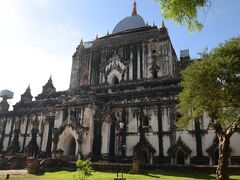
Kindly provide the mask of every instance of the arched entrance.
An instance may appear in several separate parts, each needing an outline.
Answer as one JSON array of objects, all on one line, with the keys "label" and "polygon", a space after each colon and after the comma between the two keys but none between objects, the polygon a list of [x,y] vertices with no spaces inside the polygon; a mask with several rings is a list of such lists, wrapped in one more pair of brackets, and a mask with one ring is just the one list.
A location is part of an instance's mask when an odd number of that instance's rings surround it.
[{"label": "arched entrance", "polygon": [[78,136],[77,135],[76,131],[69,127],[66,127],[62,133],[59,137],[59,140],[57,148],[60,149],[62,149],[64,151],[63,154],[69,156],[76,156],[78,151],[77,140],[76,140]]},{"label": "arched entrance", "polygon": [[119,80],[115,75],[112,79],[112,85],[115,85],[119,84]]},{"label": "arched entrance", "polygon": [[148,157],[148,153],[145,151],[142,152],[142,157],[140,161],[141,161],[141,164],[149,164],[150,162]]},{"label": "arched entrance", "polygon": [[70,143],[69,142],[70,146],[68,148],[68,155],[73,156],[75,156],[76,150],[76,142],[74,138],[72,137],[71,136]]},{"label": "arched entrance", "polygon": [[153,155],[156,151],[149,142],[144,135],[142,141],[138,142],[136,146],[134,148],[134,156],[136,156],[140,161],[141,165],[150,164],[154,163],[153,162]]},{"label": "arched entrance", "polygon": [[176,155],[176,158],[177,164],[182,165],[186,164],[185,163],[185,156],[183,152],[182,151],[178,151]]},{"label": "arched entrance", "polygon": [[191,163],[189,161],[189,160],[191,152],[191,149],[182,141],[180,135],[178,139],[168,150],[168,154],[171,158],[172,164],[175,165],[177,164],[182,165]]}]

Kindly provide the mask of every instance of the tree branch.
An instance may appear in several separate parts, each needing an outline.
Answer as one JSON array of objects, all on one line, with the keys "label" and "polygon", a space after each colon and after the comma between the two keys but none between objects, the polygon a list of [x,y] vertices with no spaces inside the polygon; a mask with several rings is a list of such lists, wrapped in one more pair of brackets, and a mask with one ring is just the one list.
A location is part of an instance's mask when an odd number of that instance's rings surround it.
[{"label": "tree branch", "polygon": [[226,131],[225,135],[226,135],[229,139],[232,135],[237,129],[240,124],[240,117],[238,117],[237,121],[233,122],[231,126],[230,124],[230,126]]}]

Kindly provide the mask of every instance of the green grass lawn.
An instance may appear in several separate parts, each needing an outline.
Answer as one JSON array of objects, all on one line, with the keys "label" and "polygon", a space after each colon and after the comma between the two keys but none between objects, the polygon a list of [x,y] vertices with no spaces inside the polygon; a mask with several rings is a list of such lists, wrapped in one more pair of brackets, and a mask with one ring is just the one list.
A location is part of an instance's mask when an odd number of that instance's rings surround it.
[{"label": "green grass lawn", "polygon": [[[124,178],[125,176],[127,180],[150,180],[157,179],[176,180],[174,179],[181,180],[187,180],[196,179],[200,180],[200,179],[204,180],[209,179],[215,179],[215,177],[212,173],[211,175],[207,174],[197,173],[199,174],[193,174],[180,173],[164,171],[147,171],[139,175],[128,174],[124,174]],[[47,172],[43,174],[35,175],[28,175],[30,174],[24,175],[14,175],[16,176],[11,175],[10,178],[12,180],[73,180],[73,176],[76,172],[66,171],[60,171],[56,172]],[[115,176],[116,178],[116,173],[98,172],[93,172],[93,176],[89,177],[88,180],[113,180]],[[231,176],[230,178],[233,180],[240,180],[240,175],[238,176]]]}]

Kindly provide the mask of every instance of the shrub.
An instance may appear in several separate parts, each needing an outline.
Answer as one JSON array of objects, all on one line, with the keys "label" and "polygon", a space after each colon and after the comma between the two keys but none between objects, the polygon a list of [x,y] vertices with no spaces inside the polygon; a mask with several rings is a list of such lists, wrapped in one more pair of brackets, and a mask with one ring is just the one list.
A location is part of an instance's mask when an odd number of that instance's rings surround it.
[{"label": "shrub", "polygon": [[77,168],[77,171],[75,175],[74,173],[73,179],[76,180],[85,180],[87,177],[92,175],[92,163],[89,161],[77,160],[76,164]]}]

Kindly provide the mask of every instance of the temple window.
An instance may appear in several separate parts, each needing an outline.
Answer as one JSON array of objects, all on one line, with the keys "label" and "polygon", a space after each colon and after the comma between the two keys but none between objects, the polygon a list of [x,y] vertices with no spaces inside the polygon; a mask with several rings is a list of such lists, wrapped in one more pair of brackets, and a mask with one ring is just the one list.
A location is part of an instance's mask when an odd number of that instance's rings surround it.
[{"label": "temple window", "polygon": [[155,55],[156,54],[156,50],[154,50],[156,49],[152,50],[152,54]]}]

